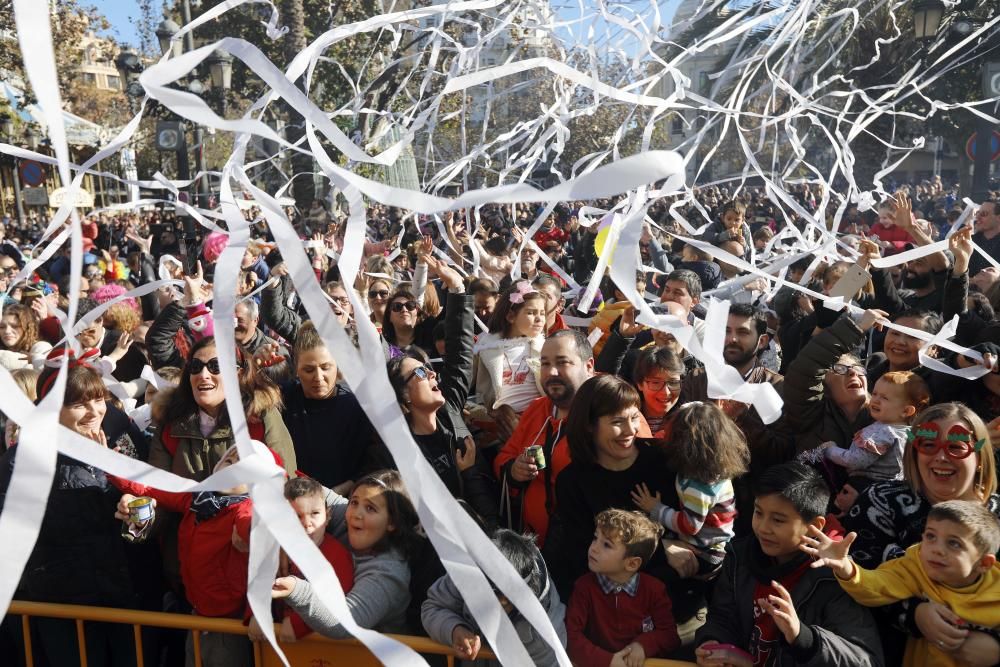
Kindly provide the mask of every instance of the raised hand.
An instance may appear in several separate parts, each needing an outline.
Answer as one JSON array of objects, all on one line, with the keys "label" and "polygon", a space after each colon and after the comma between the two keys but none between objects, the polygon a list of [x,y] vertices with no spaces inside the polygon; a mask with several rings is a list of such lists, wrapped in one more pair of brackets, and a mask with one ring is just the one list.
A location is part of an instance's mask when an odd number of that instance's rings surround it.
[{"label": "raised hand", "polygon": [[646,327],[636,322],[636,310],[634,306],[630,306],[623,313],[619,321],[619,331],[620,335],[626,338],[632,338],[638,335]]},{"label": "raised hand", "polygon": [[967,272],[973,249],[971,237],[972,233],[971,227],[966,226],[955,232],[949,239],[949,247],[954,257],[953,275],[959,276]]},{"label": "raised hand", "polygon": [[184,303],[187,305],[192,305],[203,301],[204,295],[204,277],[202,265],[199,259],[196,264],[196,270],[194,275],[183,275],[184,287]]},{"label": "raised hand", "polygon": [[905,191],[900,190],[896,192],[893,198],[893,202],[895,211],[895,224],[903,229],[908,230],[913,227],[913,217],[911,201],[908,195]]},{"label": "raised hand", "polygon": [[761,608],[772,617],[776,626],[783,635],[788,644],[793,644],[799,635],[800,629],[800,622],[789,592],[786,588],[776,581],[772,581],[772,586],[777,591],[777,595],[770,595],[757,601]]},{"label": "raised hand", "polygon": [[426,262],[428,257],[432,256],[434,245],[433,240],[429,235],[425,235],[413,244],[417,259],[417,262]]},{"label": "raised hand", "polygon": [[891,318],[888,313],[882,310],[876,309],[869,309],[864,311],[862,318],[858,325],[860,329],[864,332],[870,331],[874,326],[881,330],[882,326],[882,322],[887,321]]},{"label": "raised hand", "polygon": [[871,264],[872,260],[879,259],[881,255],[880,246],[867,238],[862,238],[859,244],[858,250],[860,254],[857,264],[866,270]]},{"label": "raised hand", "polygon": [[431,271],[438,276],[449,290],[463,290],[464,284],[461,275],[447,263],[440,259],[436,258],[431,255],[427,255],[425,260],[428,266],[428,270]]},{"label": "raised hand", "polygon": [[800,549],[815,559],[811,566],[815,568],[826,566],[831,568],[840,579],[850,579],[854,573],[854,563],[848,557],[851,544],[855,541],[857,534],[853,532],[849,533],[842,541],[835,541],[814,526],[809,526],[809,535],[803,537]]},{"label": "raised hand", "polygon": [[110,359],[116,362],[123,358],[130,348],[134,341],[132,335],[128,332],[122,332],[114,349],[106,356]]},{"label": "raised hand", "polygon": [[135,243],[143,254],[151,254],[152,237],[151,233],[148,237],[144,238],[137,233],[131,230],[126,233],[126,238]]},{"label": "raised hand", "polygon": [[519,245],[523,243],[525,236],[525,234],[523,230],[515,224],[511,230],[513,236],[517,244]]}]

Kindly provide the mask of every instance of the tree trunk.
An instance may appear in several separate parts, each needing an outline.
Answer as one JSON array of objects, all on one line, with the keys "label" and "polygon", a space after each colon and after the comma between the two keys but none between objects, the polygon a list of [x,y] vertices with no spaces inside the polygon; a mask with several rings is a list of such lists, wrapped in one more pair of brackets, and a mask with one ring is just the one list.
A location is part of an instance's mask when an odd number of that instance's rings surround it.
[{"label": "tree trunk", "polygon": [[[290,29],[284,38],[286,63],[290,63],[298,53],[306,47],[305,26],[303,0],[282,0],[281,5],[283,23]],[[292,188],[292,194],[300,211],[304,212],[308,210],[316,196],[313,178],[308,172],[314,171],[312,157],[296,151],[292,153],[291,159],[293,175],[303,174],[295,178]],[[304,118],[291,105],[284,103],[287,121],[285,132],[285,137],[290,143],[294,143],[304,137]],[[302,87],[304,79],[300,79],[296,84]]]}]

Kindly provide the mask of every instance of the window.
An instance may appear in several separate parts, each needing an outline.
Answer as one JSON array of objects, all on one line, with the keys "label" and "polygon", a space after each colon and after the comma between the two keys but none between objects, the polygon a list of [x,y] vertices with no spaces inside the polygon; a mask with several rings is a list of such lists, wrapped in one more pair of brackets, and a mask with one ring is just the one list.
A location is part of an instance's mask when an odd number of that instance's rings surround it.
[{"label": "window", "polygon": [[90,85],[96,86],[97,80],[96,74],[88,72],[83,73],[83,78],[84,82]]},{"label": "window", "polygon": [[673,134],[682,134],[684,127],[683,118],[680,114],[675,114],[671,120],[670,133]]},{"label": "window", "polygon": [[119,90],[121,87],[120,78],[115,75],[107,75],[106,78],[107,88],[115,90]]}]

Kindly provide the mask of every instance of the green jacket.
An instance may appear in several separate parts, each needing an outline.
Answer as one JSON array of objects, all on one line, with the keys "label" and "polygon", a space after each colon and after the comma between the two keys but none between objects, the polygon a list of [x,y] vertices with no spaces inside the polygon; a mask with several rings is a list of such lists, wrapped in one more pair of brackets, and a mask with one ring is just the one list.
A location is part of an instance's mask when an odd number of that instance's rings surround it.
[{"label": "green jacket", "polygon": [[[206,437],[201,434],[198,414],[196,413],[185,419],[169,424],[160,424],[151,441],[149,464],[186,478],[201,481],[210,476],[215,466],[226,452],[235,442],[232,428],[228,425],[218,427]],[[295,473],[297,466],[293,443],[277,406],[272,406],[263,412],[262,420],[264,435],[263,442],[281,457],[286,472],[292,477]],[[177,442],[173,455],[165,445],[162,433],[165,429],[169,429],[169,437]]]},{"label": "green jacket", "polygon": [[842,355],[854,353],[857,347],[863,343],[865,336],[852,319],[842,316],[835,323],[812,338],[801,350],[789,366],[784,379],[784,415],[790,431],[795,434],[797,453],[810,450],[827,441],[833,441],[842,447],[848,446],[856,432],[873,422],[867,407],[863,408],[853,421],[849,420],[827,394],[824,382],[826,374]]}]

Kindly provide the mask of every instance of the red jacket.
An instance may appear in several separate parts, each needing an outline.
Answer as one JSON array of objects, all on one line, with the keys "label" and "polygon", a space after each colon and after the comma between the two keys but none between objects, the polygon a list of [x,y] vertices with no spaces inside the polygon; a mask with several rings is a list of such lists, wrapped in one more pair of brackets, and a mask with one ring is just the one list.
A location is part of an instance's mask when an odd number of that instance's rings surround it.
[{"label": "red jacket", "polygon": [[[323,542],[319,546],[321,553],[332,566],[345,594],[353,588],[354,580],[354,573],[353,558],[350,552],[338,541],[329,534],[325,534]],[[296,638],[300,639],[313,631],[298,614],[286,605],[284,617],[289,618]],[[295,564],[290,562],[290,574],[304,578],[301,572]]]},{"label": "red jacket", "polygon": [[565,243],[569,238],[569,234],[563,229],[555,225],[548,229],[540,229],[534,236],[534,240],[537,245],[544,250],[548,242],[553,241],[561,245]]},{"label": "red jacket", "polygon": [[190,510],[194,494],[167,492],[109,475],[112,483],[124,493],[155,498],[158,509],[182,513],[182,518],[178,533],[178,553],[182,577],[187,597],[197,614],[208,617],[242,617],[247,593],[248,554],[237,550],[232,543],[234,529],[245,542],[249,542],[252,508],[252,503],[249,499],[222,509],[217,515],[208,520],[197,522],[195,513]]},{"label": "red jacket", "polygon": [[634,641],[642,645],[646,659],[663,657],[678,647],[680,643],[665,584],[646,573],[639,573],[639,585],[634,597],[624,592],[605,594],[595,574],[589,571],[575,583],[566,612],[567,650],[573,664],[579,667],[606,667],[611,661],[613,655]]},{"label": "red jacket", "polygon": [[886,249],[884,254],[889,255],[897,253],[903,250],[906,244],[914,242],[909,233],[899,226],[895,225],[887,227],[877,222],[870,228],[870,235],[890,244],[891,249]]}]

